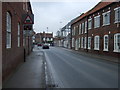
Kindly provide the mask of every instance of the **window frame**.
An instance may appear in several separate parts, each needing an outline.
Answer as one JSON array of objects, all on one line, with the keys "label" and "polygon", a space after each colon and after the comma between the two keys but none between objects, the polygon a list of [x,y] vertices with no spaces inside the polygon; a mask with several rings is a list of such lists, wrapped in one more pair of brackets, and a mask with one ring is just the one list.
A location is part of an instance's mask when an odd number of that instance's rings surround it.
[{"label": "window frame", "polygon": [[79,34],[81,34],[81,33],[82,27],[81,29],[82,26],[80,22],[79,27]]},{"label": "window frame", "polygon": [[72,38],[72,47],[75,47],[75,43],[74,45],[75,40],[76,39]]},{"label": "window frame", "polygon": [[[101,15],[103,15],[103,26],[110,25],[110,12],[112,11],[109,11],[105,12]],[[109,14],[109,18],[108,16],[109,21],[107,20],[105,20],[105,15],[106,15]],[[109,22],[104,22],[107,21]]]},{"label": "window frame", "polygon": [[12,37],[11,39],[12,35],[12,17],[9,11],[8,13],[7,11],[6,16],[6,48],[8,49],[12,47],[11,43],[12,45]]},{"label": "window frame", "polygon": [[82,28],[81,31],[82,29],[81,34],[83,34],[85,28],[84,21],[82,24]]},{"label": "window frame", "polygon": [[[120,16],[119,18],[120,11],[120,7],[118,7],[114,9],[115,15],[114,19],[115,17],[115,22],[113,23],[119,23],[120,21]],[[117,20],[116,19],[116,11],[119,10],[119,12]]]},{"label": "window frame", "polygon": [[[96,16],[94,18],[94,28],[96,28],[100,27],[100,15]],[[98,21],[99,21],[99,22],[98,23]]]},{"label": "window frame", "polygon": [[[98,35],[94,37],[94,50],[99,50],[100,48],[100,35],[99,37]],[[97,39],[98,37],[98,41],[97,43]],[[97,45],[98,45],[98,46],[97,47]]]},{"label": "window frame", "polygon": [[87,39],[88,38],[84,37],[84,47],[86,50],[87,43]]},{"label": "window frame", "polygon": [[18,23],[18,45],[16,46],[20,47],[20,39],[21,41],[20,36],[20,23]]},{"label": "window frame", "polygon": [[[88,30],[92,29],[92,18],[89,18],[88,21]],[[91,23],[91,24],[90,25],[90,23]]]},{"label": "window frame", "polygon": [[[114,33],[114,52],[120,52],[120,50],[118,46],[117,47],[118,41],[118,35],[120,35],[120,33],[116,33],[115,35]],[[119,43],[120,45],[120,42]]]},{"label": "window frame", "polygon": [[[104,47],[103,51],[108,51],[109,43],[109,39],[108,35],[104,35]],[[107,36],[107,42],[106,41],[105,39]],[[107,43],[107,47],[106,49],[106,43]]]},{"label": "window frame", "polygon": [[85,32],[83,33],[87,33],[87,21],[85,21],[85,31],[84,29]]},{"label": "window frame", "polygon": [[91,37],[88,37],[88,49],[91,49]]},{"label": "window frame", "polygon": [[84,39],[85,38],[81,37],[81,48],[85,47],[84,46]]}]

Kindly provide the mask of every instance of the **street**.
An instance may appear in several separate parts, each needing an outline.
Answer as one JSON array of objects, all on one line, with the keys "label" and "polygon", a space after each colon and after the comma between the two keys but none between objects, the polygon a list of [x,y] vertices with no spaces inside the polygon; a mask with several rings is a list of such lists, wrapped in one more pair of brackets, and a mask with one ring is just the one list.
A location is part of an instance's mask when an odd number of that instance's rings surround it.
[{"label": "street", "polygon": [[54,47],[50,47],[50,49],[46,49],[42,50],[45,54],[46,62],[48,66],[48,68],[52,76],[54,82],[58,87],[65,88],[117,88],[118,86],[118,64],[111,62],[90,57],[81,55],[78,53],[74,51],[65,49],[64,48]]}]

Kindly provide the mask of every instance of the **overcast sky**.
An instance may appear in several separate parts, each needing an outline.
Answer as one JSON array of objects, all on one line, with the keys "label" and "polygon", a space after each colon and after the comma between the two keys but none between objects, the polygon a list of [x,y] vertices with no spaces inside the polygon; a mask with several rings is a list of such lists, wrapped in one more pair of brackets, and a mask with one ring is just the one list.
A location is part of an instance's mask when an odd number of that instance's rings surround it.
[{"label": "overcast sky", "polygon": [[47,32],[47,26],[48,28],[48,32],[53,32],[54,34],[55,35],[58,30],[62,27],[66,25],[69,21],[80,15],[82,13],[84,13],[94,7],[100,0],[90,1],[91,0],[87,1],[89,0],[82,2],[70,2],[70,0],[66,2],[56,2],[58,1],[54,2],[34,2],[31,0],[32,2],[31,1],[32,8],[34,15],[34,21],[35,21],[34,25],[34,29],[36,33],[43,32],[43,31]]}]

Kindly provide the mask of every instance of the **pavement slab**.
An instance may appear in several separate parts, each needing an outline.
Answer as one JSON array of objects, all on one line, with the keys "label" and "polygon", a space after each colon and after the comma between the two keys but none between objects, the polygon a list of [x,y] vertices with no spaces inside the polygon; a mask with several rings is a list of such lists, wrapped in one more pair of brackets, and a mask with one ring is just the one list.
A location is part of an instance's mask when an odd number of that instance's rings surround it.
[{"label": "pavement slab", "polygon": [[26,58],[26,62],[20,66],[16,72],[12,75],[10,79],[9,78],[3,87],[4,88],[41,88],[45,87],[45,77],[44,72],[43,59],[44,55],[43,57],[43,51],[42,53],[39,49],[38,51],[38,48],[35,48],[31,54]]}]

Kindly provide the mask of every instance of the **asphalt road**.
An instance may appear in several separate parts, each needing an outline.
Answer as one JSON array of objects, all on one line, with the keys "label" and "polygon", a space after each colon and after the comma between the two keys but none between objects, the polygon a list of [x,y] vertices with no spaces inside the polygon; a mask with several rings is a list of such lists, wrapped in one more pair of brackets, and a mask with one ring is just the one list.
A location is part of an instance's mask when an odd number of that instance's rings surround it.
[{"label": "asphalt road", "polygon": [[50,47],[50,49],[45,49],[43,50],[45,54],[46,61],[49,69],[52,75],[54,81],[57,86],[58,84],[58,87],[65,88],[118,88],[118,64],[96,58],[85,56],[82,55],[74,51],[65,49],[63,48],[54,47]]}]

